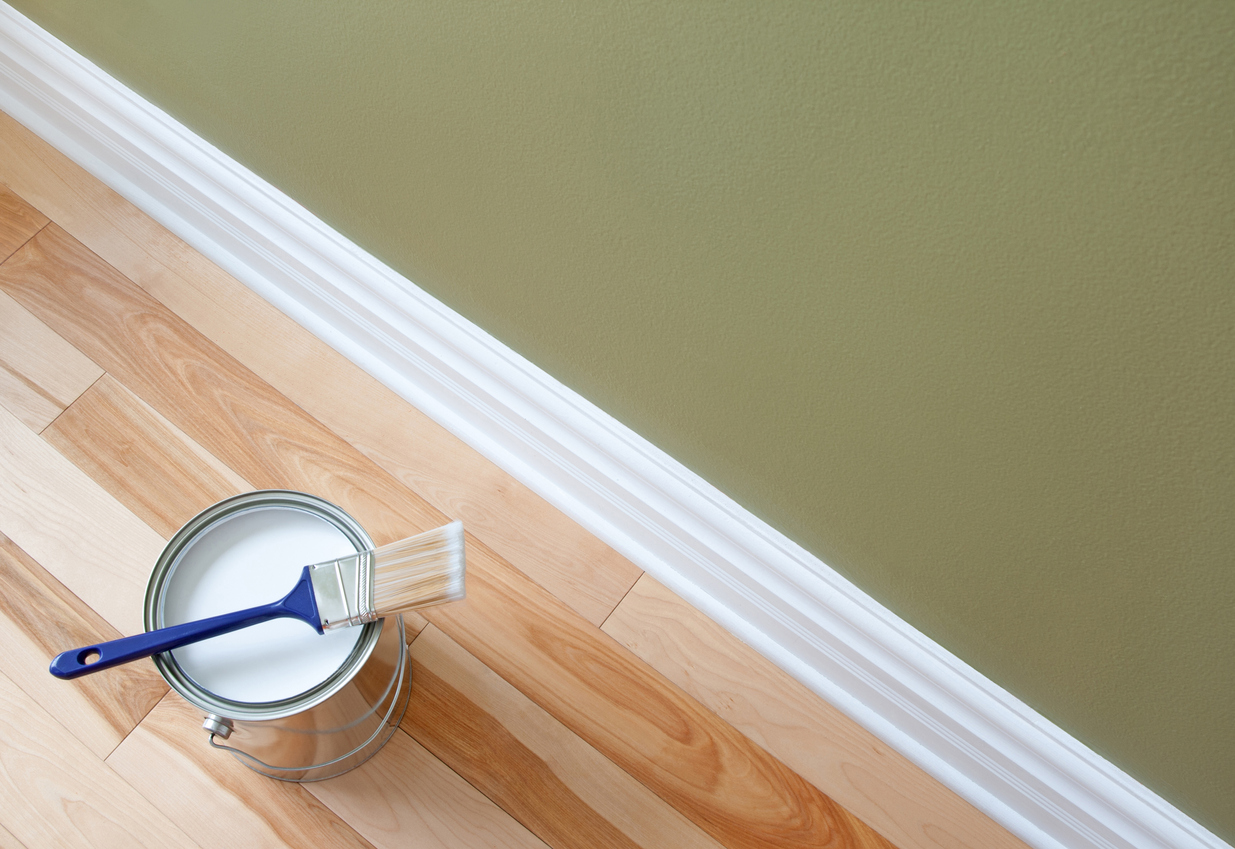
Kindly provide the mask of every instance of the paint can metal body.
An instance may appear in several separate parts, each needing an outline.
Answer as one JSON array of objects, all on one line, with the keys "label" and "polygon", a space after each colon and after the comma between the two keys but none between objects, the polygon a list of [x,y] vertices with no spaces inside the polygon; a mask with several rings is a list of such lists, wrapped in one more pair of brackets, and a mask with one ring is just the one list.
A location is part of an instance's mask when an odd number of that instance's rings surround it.
[{"label": "paint can metal body", "polygon": [[[250,700],[221,694],[198,682],[173,650],[153,657],[158,671],[178,694],[203,711],[210,745],[231,752],[250,768],[276,779],[299,782],[326,779],[355,768],[377,752],[396,730],[409,700],[411,669],[401,615],[356,627],[360,634],[338,666],[300,691],[269,700]],[[170,601],[189,583],[194,572],[212,568],[206,556],[212,537],[269,522],[272,526],[292,515],[300,522],[311,516],[339,532],[356,552],[375,547],[362,526],[340,508],[313,495],[285,490],[267,490],[247,493],[221,501],[194,517],[171,538],[151,573],[144,604],[144,624],[147,630],[177,623],[165,620]]]}]

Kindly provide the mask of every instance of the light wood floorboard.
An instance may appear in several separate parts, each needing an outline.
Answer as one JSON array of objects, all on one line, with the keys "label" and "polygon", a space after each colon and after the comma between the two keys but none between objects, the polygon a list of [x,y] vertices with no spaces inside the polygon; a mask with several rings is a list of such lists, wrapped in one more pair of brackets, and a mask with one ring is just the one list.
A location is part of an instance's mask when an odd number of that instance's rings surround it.
[{"label": "light wood floorboard", "polygon": [[254,488],[217,460],[123,386],[120,382],[108,375],[100,379],[45,430],[42,436],[163,537],[167,538],[200,511],[225,498]]},{"label": "light wood floorboard", "polygon": [[0,849],[27,849],[24,844],[19,841],[15,836],[0,824]]},{"label": "light wood floorboard", "polygon": [[136,633],[142,630],[141,606],[148,574],[166,541],[78,468],[4,409],[0,409],[0,530],[120,633]]},{"label": "light wood floorboard", "polygon": [[14,681],[98,757],[106,757],[169,689],[150,661],[130,664],[108,676],[92,675],[71,687],[46,672],[51,657],[66,649],[117,638],[122,635],[6,537],[0,534],[0,656],[0,670]]},{"label": "light wood floorboard", "polygon": [[194,841],[57,722],[6,675],[0,674],[0,800],[0,824],[30,847],[63,846],[165,849],[194,846]]},{"label": "light wood floorboard", "polygon": [[0,296],[0,403],[34,431],[40,432],[102,375],[102,370],[5,294]]},{"label": "light wood floorboard", "polygon": [[254,486],[263,489],[296,486],[348,507],[379,545],[444,524],[446,516],[424,502],[314,418],[303,411],[54,224],[49,225],[0,266],[0,287],[213,455]]},{"label": "light wood floorboard", "polygon": [[328,781],[308,786],[310,791],[374,845],[383,849],[410,846],[449,849],[487,848],[498,849],[545,849],[547,845],[404,733],[398,732],[364,767]]},{"label": "light wood floorboard", "polygon": [[432,625],[413,643],[413,709],[408,711],[402,726],[419,742],[522,821],[526,822],[552,846],[622,847],[668,845],[684,849],[719,849],[717,842],[542,709]]},{"label": "light wood floorboard", "polygon": [[211,750],[206,744],[207,734],[200,728],[201,712],[170,692],[107,759],[107,764],[171,819],[192,835],[203,849],[233,849],[237,847],[338,847],[342,849],[364,849],[371,846],[354,829],[310,794],[305,786],[268,779],[242,765],[236,758]]},{"label": "light wood floorboard", "polygon": [[48,219],[40,212],[4,186],[0,186],[0,262],[2,262],[39,230],[48,223]]},{"label": "light wood floorboard", "polygon": [[[0,329],[30,327],[58,351],[39,364],[25,342],[0,343],[0,364],[42,391],[84,362],[73,387],[48,393],[55,402],[33,417],[0,390],[0,563],[0,633],[19,647],[0,667],[14,693],[8,702],[42,712],[49,761],[90,758],[80,775],[60,768],[46,802],[2,826],[26,846],[81,842],[73,812],[74,781],[104,780],[142,820],[180,828],[169,840],[213,845],[828,847],[1017,847],[999,828],[752,652],[490,463],[308,334],[17,124],[0,113],[0,179],[19,195],[0,204],[0,234],[14,232],[0,270]],[[380,544],[462,517],[468,530],[468,599],[408,617],[414,671],[411,703],[402,728],[373,760],[347,775],[318,784],[291,787],[263,778],[207,745],[197,712],[155,678],[150,664],[100,673],[93,684],[53,681],[44,669],[55,650],[138,629],[146,576],[167,536],[199,508],[248,487],[301,489],[327,497],[356,517]],[[7,737],[0,744],[0,764],[27,764],[28,752]],[[129,673],[146,676],[140,688],[114,684]]]},{"label": "light wood floorboard", "polygon": [[602,629],[716,713],[904,849],[954,849],[1024,849],[1025,844],[995,824],[827,702],[817,696],[646,574],[605,623]]}]

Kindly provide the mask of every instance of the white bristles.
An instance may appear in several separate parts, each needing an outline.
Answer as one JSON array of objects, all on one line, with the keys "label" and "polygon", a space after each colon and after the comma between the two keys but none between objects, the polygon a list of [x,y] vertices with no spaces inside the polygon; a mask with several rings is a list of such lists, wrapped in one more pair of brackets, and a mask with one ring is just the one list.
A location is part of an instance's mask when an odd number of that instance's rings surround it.
[{"label": "white bristles", "polygon": [[463,523],[457,521],[440,528],[373,550],[373,606],[378,616],[393,615],[420,607],[461,599],[465,593],[465,566]]}]

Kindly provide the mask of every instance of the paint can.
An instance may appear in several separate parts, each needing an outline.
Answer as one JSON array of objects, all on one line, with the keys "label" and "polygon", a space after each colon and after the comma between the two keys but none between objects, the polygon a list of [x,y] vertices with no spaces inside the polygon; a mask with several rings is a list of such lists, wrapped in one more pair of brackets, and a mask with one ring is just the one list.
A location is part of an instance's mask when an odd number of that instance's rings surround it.
[{"label": "paint can", "polygon": [[[303,622],[287,619],[270,621],[153,657],[160,674],[178,694],[203,711],[210,745],[231,752],[249,768],[276,779],[301,782],[333,777],[354,768],[376,753],[397,728],[409,700],[411,669],[401,615],[318,635]],[[174,535],[158,559],[148,583],[144,607],[144,626],[148,630],[269,602],[283,596],[294,585],[303,567],[376,547],[362,527],[342,509],[316,496],[288,490],[263,490],[235,496],[202,511]]]}]

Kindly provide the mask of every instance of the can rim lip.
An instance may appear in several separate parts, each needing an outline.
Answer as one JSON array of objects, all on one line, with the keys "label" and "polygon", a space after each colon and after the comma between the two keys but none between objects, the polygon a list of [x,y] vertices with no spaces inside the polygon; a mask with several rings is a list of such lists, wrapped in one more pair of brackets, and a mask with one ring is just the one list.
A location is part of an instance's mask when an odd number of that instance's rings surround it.
[{"label": "can rim lip", "polygon": [[[148,581],[143,608],[143,624],[147,631],[162,626],[164,588],[182,552],[204,532],[237,515],[265,508],[299,509],[331,523],[360,551],[375,548],[374,543],[362,526],[340,507],[317,496],[293,490],[268,489],[248,492],[227,498],[203,510],[183,525],[170,539],[157,559]],[[265,702],[243,702],[217,695],[199,685],[188,676],[168,651],[151,658],[161,676],[177,693],[202,710],[232,719],[266,720],[279,719],[307,710],[327,700],[345,686],[364,665],[376,646],[385,620],[380,620],[361,626],[361,633],[351,653],[331,675],[308,690],[281,700]]]}]

